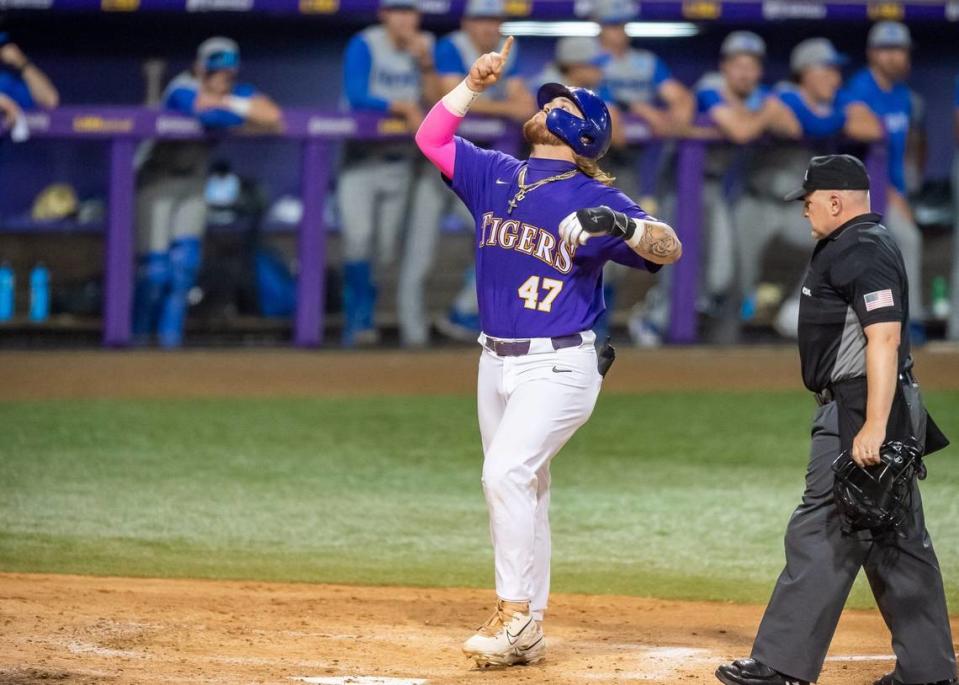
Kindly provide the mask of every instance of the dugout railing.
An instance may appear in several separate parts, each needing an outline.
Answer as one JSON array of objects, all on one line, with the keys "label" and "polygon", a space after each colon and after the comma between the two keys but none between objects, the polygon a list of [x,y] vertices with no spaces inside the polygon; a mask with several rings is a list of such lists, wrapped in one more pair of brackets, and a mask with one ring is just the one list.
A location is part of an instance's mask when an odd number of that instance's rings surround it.
[{"label": "dugout railing", "polygon": [[[196,120],[145,108],[94,106],[72,106],[26,115],[32,140],[97,140],[109,146],[109,174],[105,231],[102,341],[104,346],[122,348],[132,343],[132,298],[134,283],[134,237],[135,153],[138,143],[146,139],[197,140],[206,135]],[[403,122],[386,116],[285,108],[281,133],[233,133],[246,139],[298,141],[301,149],[299,190],[303,209],[297,235],[298,276],[296,310],[293,325],[293,345],[312,348],[323,344],[327,237],[323,222],[326,191],[336,159],[336,146],[346,140],[385,140],[410,136]],[[672,343],[695,343],[698,337],[696,304],[701,258],[702,189],[707,142],[698,138],[675,140],[677,160],[675,186],[676,194],[675,227],[684,247],[684,258],[674,265],[674,285],[671,290],[671,314],[667,340]],[[493,145],[508,152],[518,152],[522,144],[519,129],[498,119],[470,118],[465,119],[459,134],[472,140]],[[866,160],[872,179],[886,179],[885,145],[872,145]],[[630,118],[625,122],[625,137],[629,143],[649,142],[652,138],[643,121]],[[885,183],[873,183],[872,202],[875,212],[885,209]]]}]

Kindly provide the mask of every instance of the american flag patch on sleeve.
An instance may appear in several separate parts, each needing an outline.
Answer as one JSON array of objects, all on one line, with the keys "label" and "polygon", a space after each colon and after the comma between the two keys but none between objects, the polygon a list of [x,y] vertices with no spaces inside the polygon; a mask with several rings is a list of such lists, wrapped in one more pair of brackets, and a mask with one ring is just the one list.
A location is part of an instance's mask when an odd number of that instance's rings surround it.
[{"label": "american flag patch on sleeve", "polygon": [[864,294],[865,307],[867,312],[880,308],[894,306],[894,301],[891,289],[887,289]]}]

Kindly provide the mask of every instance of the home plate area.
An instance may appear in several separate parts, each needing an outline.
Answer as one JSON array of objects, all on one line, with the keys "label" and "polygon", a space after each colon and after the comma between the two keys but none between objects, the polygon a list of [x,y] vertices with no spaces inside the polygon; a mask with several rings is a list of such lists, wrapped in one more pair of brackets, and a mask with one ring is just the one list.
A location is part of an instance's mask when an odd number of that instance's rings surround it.
[{"label": "home plate area", "polygon": [[[310,683],[326,685],[549,684],[601,683],[710,684],[718,664],[747,655],[762,612],[762,606],[659,600],[619,596],[555,594],[546,621],[548,648],[545,661],[532,666],[481,670],[461,652],[462,641],[486,618],[494,599],[489,590],[342,586],[310,584],[117,578],[30,574],[0,574],[0,682],[28,685],[56,680],[74,683]],[[843,617],[820,683],[835,685],[866,685],[893,666],[887,632],[877,611],[849,611]]]}]

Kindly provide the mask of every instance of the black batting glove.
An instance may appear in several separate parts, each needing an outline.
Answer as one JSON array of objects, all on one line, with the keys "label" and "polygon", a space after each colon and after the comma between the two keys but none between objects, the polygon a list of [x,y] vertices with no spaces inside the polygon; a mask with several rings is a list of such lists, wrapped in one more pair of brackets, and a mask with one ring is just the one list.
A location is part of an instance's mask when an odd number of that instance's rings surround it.
[{"label": "black batting glove", "polygon": [[570,214],[560,223],[559,230],[561,239],[570,244],[578,244],[583,245],[591,237],[604,234],[624,239],[631,237],[635,230],[635,226],[628,216],[607,206],[603,205],[596,207],[582,209]]}]

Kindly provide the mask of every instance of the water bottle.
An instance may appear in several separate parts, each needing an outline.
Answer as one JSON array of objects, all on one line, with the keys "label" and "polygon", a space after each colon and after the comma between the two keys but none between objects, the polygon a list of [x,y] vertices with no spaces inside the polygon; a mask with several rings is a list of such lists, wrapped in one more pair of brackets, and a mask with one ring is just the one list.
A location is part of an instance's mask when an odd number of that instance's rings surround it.
[{"label": "water bottle", "polygon": [[931,305],[933,317],[942,321],[948,317],[950,310],[950,305],[946,278],[942,276],[936,276],[932,282]]},{"label": "water bottle", "polygon": [[29,319],[33,322],[43,322],[48,318],[50,301],[49,280],[50,278],[48,269],[41,263],[38,263],[32,270],[30,274],[30,304]]},{"label": "water bottle", "polygon": [[15,275],[13,270],[8,262],[3,262],[0,266],[0,322],[4,322],[8,321],[13,317],[15,308],[14,304],[15,288]]}]

